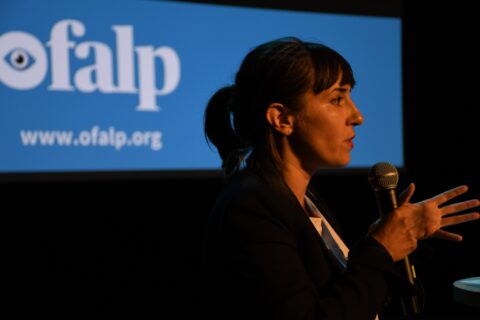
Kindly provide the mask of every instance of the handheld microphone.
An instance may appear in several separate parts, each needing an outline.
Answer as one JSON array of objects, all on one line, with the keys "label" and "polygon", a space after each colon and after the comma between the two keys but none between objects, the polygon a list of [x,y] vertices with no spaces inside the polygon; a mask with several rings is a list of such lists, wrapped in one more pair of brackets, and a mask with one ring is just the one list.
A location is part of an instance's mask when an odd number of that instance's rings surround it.
[{"label": "handheld microphone", "polygon": [[[381,217],[386,215],[399,206],[396,192],[396,188],[398,183],[399,177],[396,167],[389,163],[385,162],[381,162],[374,165],[370,170],[368,176],[369,183],[375,192],[377,203]],[[421,310],[417,294],[400,299],[404,316],[408,316],[418,314]],[[406,256],[400,263],[409,282],[416,288],[416,278],[414,266],[411,264],[408,256]]]}]

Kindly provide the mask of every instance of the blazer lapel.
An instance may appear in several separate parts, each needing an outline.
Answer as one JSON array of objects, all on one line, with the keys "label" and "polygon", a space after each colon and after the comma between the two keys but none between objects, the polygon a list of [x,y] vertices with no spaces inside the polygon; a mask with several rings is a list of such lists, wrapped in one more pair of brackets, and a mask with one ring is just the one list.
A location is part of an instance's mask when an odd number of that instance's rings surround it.
[{"label": "blazer lapel", "polygon": [[[296,225],[299,232],[305,232],[306,228],[311,236],[307,237],[318,242],[324,254],[329,257],[328,259],[331,266],[338,272],[344,272],[344,267],[338,260],[333,253],[329,250],[321,236],[318,232],[305,211],[291,190],[281,178],[274,174],[270,174],[269,172],[264,171],[259,175],[280,198],[290,221],[292,221],[292,225]],[[325,217],[338,234],[338,225],[330,213],[322,206],[317,206],[323,215],[325,210],[326,211]],[[318,205],[318,198],[314,196],[313,202]],[[306,235],[298,235],[302,237]]]}]

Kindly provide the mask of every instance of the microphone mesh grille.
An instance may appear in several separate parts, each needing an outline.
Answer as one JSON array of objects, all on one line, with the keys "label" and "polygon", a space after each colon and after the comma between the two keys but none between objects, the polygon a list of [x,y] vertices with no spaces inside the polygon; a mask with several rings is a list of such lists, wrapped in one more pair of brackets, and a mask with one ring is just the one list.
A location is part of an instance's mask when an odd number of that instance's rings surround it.
[{"label": "microphone mesh grille", "polygon": [[395,166],[387,162],[381,162],[376,164],[370,169],[368,177],[370,184],[374,190],[380,190],[391,189],[396,188],[399,180],[398,172]]}]

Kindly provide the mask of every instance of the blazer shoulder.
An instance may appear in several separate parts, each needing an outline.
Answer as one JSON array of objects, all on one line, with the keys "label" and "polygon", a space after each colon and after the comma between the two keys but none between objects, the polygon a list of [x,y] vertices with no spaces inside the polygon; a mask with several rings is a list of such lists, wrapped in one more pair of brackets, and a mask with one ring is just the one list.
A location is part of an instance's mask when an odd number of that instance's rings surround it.
[{"label": "blazer shoulder", "polygon": [[226,187],[219,198],[214,208],[215,214],[223,217],[223,219],[231,215],[253,216],[271,219],[286,226],[290,229],[294,229],[296,224],[304,223],[308,218],[293,194],[282,182],[279,178],[275,177],[271,179],[252,173],[247,172],[243,173],[239,173],[229,181]]}]

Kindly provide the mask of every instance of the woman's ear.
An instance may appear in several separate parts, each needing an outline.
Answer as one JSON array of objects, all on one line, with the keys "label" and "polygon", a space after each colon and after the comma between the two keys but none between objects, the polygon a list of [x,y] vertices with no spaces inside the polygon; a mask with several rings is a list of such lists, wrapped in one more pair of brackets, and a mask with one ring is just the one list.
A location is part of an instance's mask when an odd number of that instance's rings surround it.
[{"label": "woman's ear", "polygon": [[287,107],[282,104],[278,103],[273,103],[268,106],[266,113],[266,117],[268,122],[275,131],[281,134],[286,136],[290,135],[293,131],[294,116],[290,113]]}]

